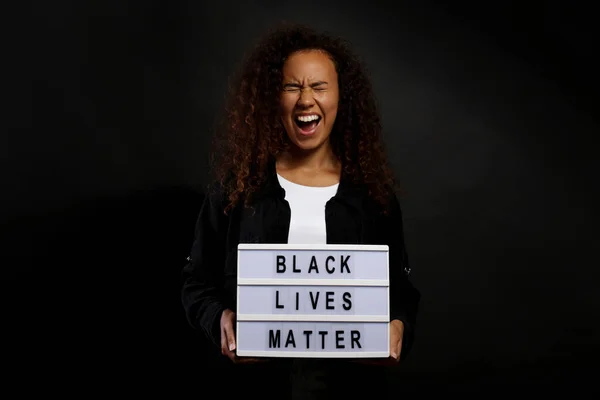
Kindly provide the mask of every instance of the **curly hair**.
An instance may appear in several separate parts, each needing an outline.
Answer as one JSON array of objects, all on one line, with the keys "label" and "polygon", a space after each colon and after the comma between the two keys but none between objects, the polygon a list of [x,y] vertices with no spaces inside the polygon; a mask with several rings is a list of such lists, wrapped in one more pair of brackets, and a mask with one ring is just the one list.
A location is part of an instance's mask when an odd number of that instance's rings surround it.
[{"label": "curly hair", "polygon": [[278,27],[263,37],[247,56],[231,84],[224,115],[216,135],[215,148],[212,154],[212,165],[216,180],[223,191],[227,202],[225,213],[242,202],[248,207],[254,194],[266,180],[269,163],[291,145],[281,122],[279,101],[282,88],[282,72],[285,60],[293,53],[304,50],[320,50],[328,54],[334,63],[338,75],[340,95],[337,116],[330,137],[333,152],[342,165],[342,174],[356,184],[363,185],[368,190],[369,196],[379,204],[385,206],[395,188],[395,181],[384,150],[380,114],[366,67],[343,39],[300,25],[293,24]]}]

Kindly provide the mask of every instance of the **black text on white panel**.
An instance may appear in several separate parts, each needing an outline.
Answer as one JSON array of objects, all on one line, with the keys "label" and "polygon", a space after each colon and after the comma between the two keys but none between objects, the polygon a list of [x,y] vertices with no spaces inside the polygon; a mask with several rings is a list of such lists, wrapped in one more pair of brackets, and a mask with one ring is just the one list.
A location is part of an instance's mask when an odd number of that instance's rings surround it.
[{"label": "black text on white panel", "polygon": [[389,246],[373,245],[297,245],[275,244],[239,244],[238,249],[237,325],[237,355],[253,357],[323,357],[372,358],[389,356]]}]

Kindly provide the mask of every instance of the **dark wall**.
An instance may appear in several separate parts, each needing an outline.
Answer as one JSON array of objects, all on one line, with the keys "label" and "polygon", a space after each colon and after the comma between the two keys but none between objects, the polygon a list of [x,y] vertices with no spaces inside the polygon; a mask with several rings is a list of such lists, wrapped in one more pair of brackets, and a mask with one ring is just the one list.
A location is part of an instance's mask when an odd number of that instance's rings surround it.
[{"label": "dark wall", "polygon": [[[593,226],[595,152],[591,139],[599,130],[594,98],[597,92],[591,11],[558,2],[487,3],[381,2],[350,6],[348,2],[261,2],[262,7],[248,2],[65,2],[36,2],[33,19],[27,19],[35,62],[13,57],[17,79],[10,79],[16,104],[27,106],[10,116],[17,129],[7,133],[2,150],[4,195],[2,223],[5,290],[14,299],[6,303],[16,322],[15,361],[47,378],[64,371],[55,361],[67,358],[79,378],[101,378],[105,386],[137,377],[149,387],[199,381],[199,370],[213,358],[186,323],[179,302],[179,275],[191,243],[194,222],[201,203],[212,124],[221,106],[228,77],[251,41],[273,23],[283,19],[304,22],[347,36],[368,63],[381,102],[388,150],[408,194],[403,200],[407,243],[416,283],[423,295],[417,342],[409,360],[389,377],[409,390],[475,390],[489,384],[518,384],[537,389],[580,388],[590,383],[591,368],[598,356],[597,236]],[[33,104],[23,97],[33,76]]]}]

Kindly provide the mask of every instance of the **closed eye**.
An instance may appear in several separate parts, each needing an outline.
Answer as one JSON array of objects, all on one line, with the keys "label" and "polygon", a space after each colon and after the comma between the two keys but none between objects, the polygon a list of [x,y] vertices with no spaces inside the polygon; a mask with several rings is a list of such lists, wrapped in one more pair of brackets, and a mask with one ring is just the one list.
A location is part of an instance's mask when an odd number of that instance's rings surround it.
[{"label": "closed eye", "polygon": [[[327,86],[327,82],[319,81],[317,82],[311,83],[310,88],[317,91],[321,91],[326,90]],[[300,90],[302,89],[302,85],[294,83],[288,83],[283,86],[283,90],[286,91],[295,91]]]},{"label": "closed eye", "polygon": [[284,91],[293,91],[300,90],[301,88],[301,86],[296,84],[285,84],[283,88]]}]

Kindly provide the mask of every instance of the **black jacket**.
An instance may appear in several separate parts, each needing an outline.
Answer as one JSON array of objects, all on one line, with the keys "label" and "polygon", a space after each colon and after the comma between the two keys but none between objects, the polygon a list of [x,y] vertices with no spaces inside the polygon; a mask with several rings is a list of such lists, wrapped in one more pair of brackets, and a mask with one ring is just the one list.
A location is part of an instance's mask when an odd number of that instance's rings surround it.
[{"label": "black jacket", "polygon": [[[239,243],[287,243],[291,212],[285,197],[285,192],[278,182],[274,166],[271,166],[266,185],[255,195],[250,209],[240,206],[225,215],[223,194],[216,185],[207,193],[196,224],[195,237],[188,262],[183,271],[182,301],[189,323],[195,328],[204,332],[220,348],[220,315],[226,307],[236,312],[237,247]],[[378,206],[368,197],[364,188],[354,184],[342,176],[337,194],[326,204],[326,232],[328,244],[384,244],[389,246],[390,280],[390,318],[403,321],[405,328],[401,356],[406,357],[412,345],[417,311],[420,295],[409,280],[410,269],[404,241],[402,215],[398,199],[394,195],[387,216],[381,213]]]}]

